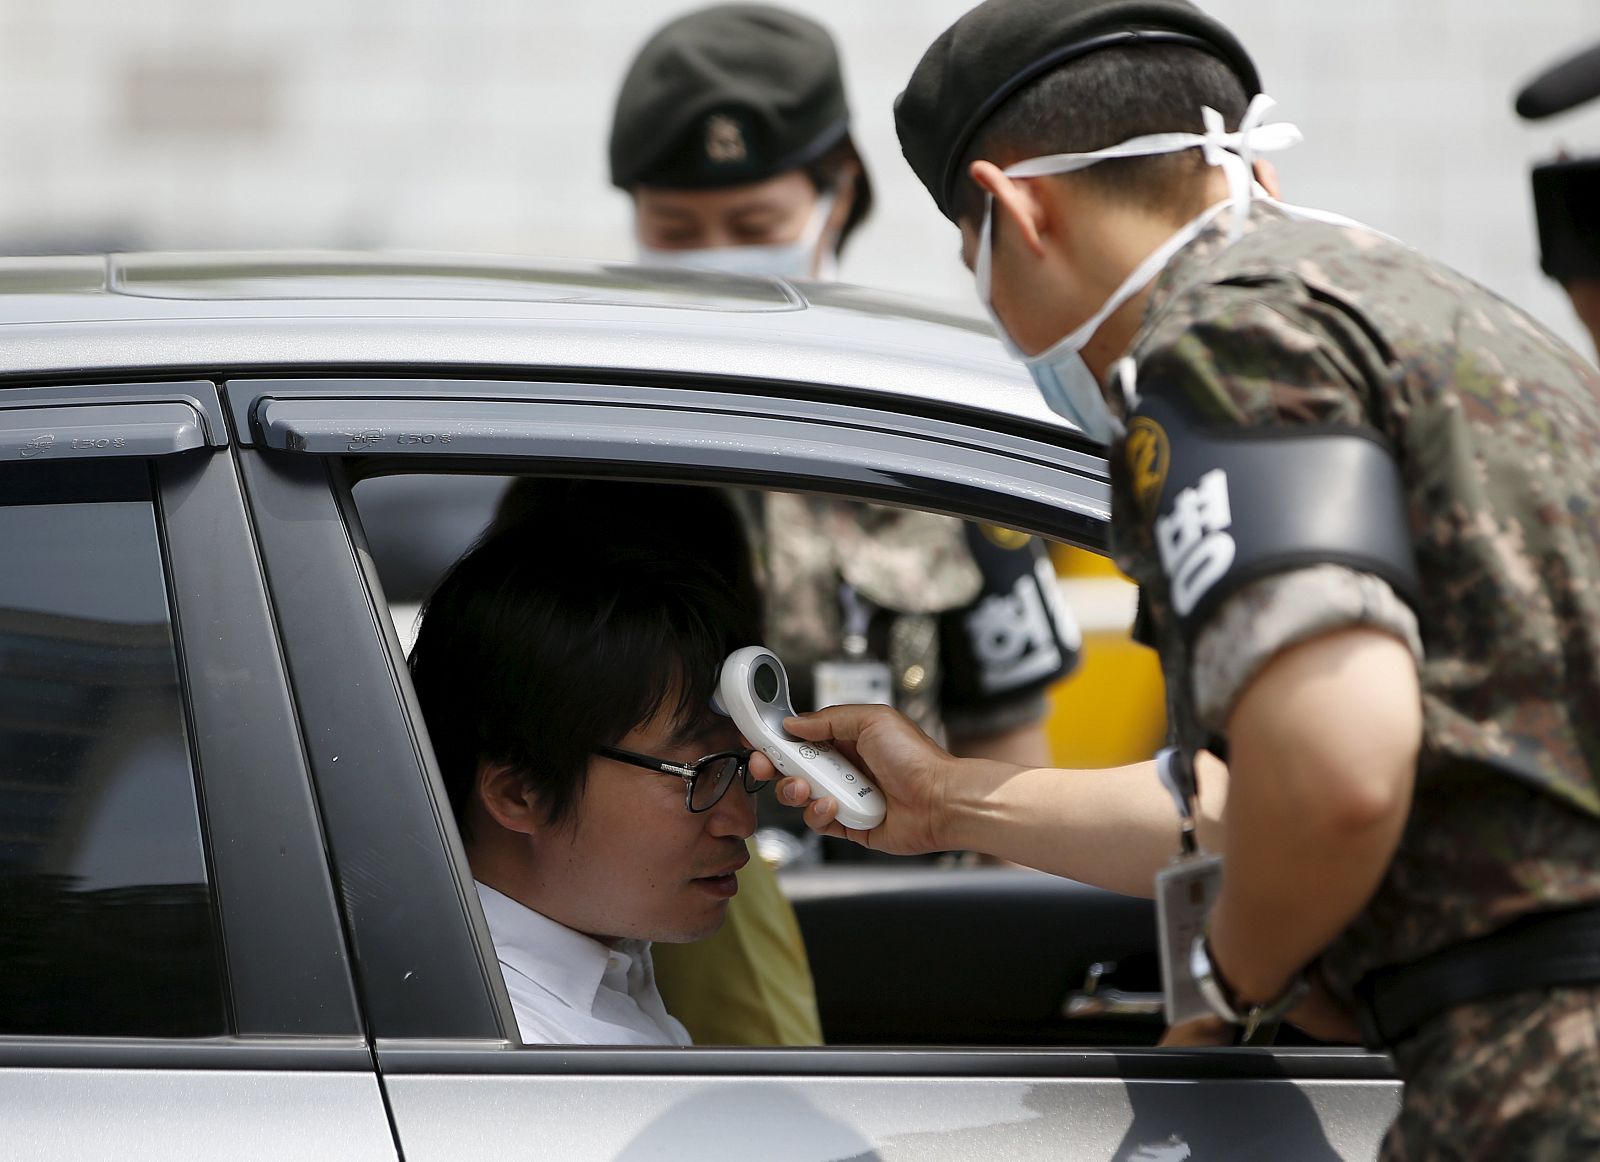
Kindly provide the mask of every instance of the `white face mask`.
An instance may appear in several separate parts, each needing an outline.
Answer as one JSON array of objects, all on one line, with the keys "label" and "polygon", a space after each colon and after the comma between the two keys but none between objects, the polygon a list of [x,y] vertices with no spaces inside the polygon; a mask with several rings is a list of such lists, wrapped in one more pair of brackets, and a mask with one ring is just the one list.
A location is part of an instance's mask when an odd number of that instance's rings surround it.
[{"label": "white face mask", "polygon": [[789,278],[830,280],[837,277],[837,259],[831,244],[819,256],[819,245],[835,204],[835,195],[830,192],[819,196],[804,229],[794,242],[685,249],[654,248],[638,242],[638,262],[652,265],[703,270],[742,275],[768,275]]},{"label": "white face mask", "polygon": [[1166,264],[1225,208],[1233,209],[1230,244],[1240,236],[1257,188],[1253,179],[1253,154],[1290,147],[1301,139],[1298,129],[1286,123],[1260,124],[1261,118],[1275,103],[1259,94],[1251,102],[1236,133],[1225,133],[1221,115],[1211,108],[1202,109],[1205,133],[1169,133],[1144,136],[1093,152],[1044,156],[1017,163],[1002,171],[1009,177],[1024,178],[1070,173],[1108,159],[1149,156],[1200,147],[1206,163],[1221,167],[1228,181],[1229,196],[1190,221],[1146,257],[1088,320],[1044,351],[1030,356],[1020,350],[993,309],[991,296],[993,199],[987,196],[975,265],[978,294],[1009,351],[1026,366],[1049,407],[1098,442],[1109,443],[1123,428],[1109,407],[1097,381],[1080,354],[1109,316],[1156,279]]}]

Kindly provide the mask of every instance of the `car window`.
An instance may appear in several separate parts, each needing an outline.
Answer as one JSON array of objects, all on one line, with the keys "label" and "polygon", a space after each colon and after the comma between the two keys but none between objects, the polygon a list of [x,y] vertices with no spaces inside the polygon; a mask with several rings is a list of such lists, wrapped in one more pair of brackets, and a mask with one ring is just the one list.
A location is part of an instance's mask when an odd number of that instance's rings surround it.
[{"label": "car window", "polygon": [[7,565],[0,572],[0,1034],[187,1037],[226,1031],[217,927],[206,865],[155,509],[144,469],[98,469],[93,495],[57,474],[32,466],[5,477],[0,532]]},{"label": "car window", "polygon": [[[1152,923],[1147,904],[958,852],[916,857],[893,857],[809,833],[796,810],[760,796],[752,852],[779,871],[776,889],[792,903],[821,1027],[819,1039],[833,1045],[998,1044],[1150,1044],[1159,1033]],[[1043,729],[1050,760],[1059,765],[1116,765],[1148,757],[1162,743],[1163,709],[1159,676],[1144,650],[1127,641],[1134,605],[1132,589],[1101,556],[1056,545],[1052,558],[1021,534],[980,524],[962,526],[977,559],[1018,557],[1004,577],[974,594],[961,582],[904,573],[905,530],[889,523],[876,546],[860,540],[855,550],[884,574],[854,573],[890,601],[898,583],[912,600],[930,600],[929,586],[950,583],[950,593],[931,593],[933,608],[952,607],[927,629],[939,637],[936,664],[950,664],[963,638],[989,633],[967,659],[968,704],[947,698],[942,716],[990,723],[1003,735],[1014,727]],[[401,649],[409,655],[428,595],[453,564],[494,522],[514,519],[530,488],[546,507],[567,503],[558,481],[521,477],[409,473],[357,480],[352,496]],[[746,1007],[764,1012],[755,1042],[738,1023],[708,1017],[739,1008],[722,985],[708,998],[678,983],[695,972],[723,981],[725,972],[657,944],[654,967],[669,1012],[683,1020],[696,1044],[810,1044],[760,997]],[[780,639],[807,637],[781,625],[785,613],[809,608],[805,596],[783,591],[773,570],[798,547],[775,534],[770,521],[806,515],[770,492],[725,494],[743,514],[767,610],[767,643],[789,662],[791,681],[809,685]],[[1024,687],[1025,697],[981,699],[971,689],[986,669],[1024,669],[1055,648],[1081,655],[1073,674]],[[1028,610],[1047,603],[1056,626],[1064,615],[1081,634],[1081,650],[1028,631]],[[1104,1006],[1077,998],[1103,978],[1107,989],[1138,996],[1143,1004],[1128,1016],[1106,1014]],[[741,975],[781,980],[786,957],[752,953]],[[581,552],[589,525],[574,540],[532,551]],[[895,681],[912,674],[921,653],[897,662]],[[1039,580],[1038,601],[1018,583],[1024,573]],[[890,633],[921,628],[923,621],[893,620]],[[593,544],[614,543],[617,529],[597,529]],[[676,520],[676,502],[666,501],[661,520]],[[1059,588],[1065,611],[1050,601],[1046,587]],[[973,987],[995,979],[1008,982],[1005,989]],[[765,890],[742,879],[741,893]]]}]

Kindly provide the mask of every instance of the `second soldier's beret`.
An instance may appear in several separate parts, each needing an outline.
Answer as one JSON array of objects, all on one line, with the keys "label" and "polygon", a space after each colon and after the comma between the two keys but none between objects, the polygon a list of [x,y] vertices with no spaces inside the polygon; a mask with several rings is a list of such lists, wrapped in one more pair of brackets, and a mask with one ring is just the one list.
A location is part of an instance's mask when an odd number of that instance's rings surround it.
[{"label": "second soldier's beret", "polygon": [[641,184],[673,189],[715,188],[764,180],[812,162],[845,137],[849,119],[838,55],[829,33],[812,20],[769,5],[727,4],[692,12],[665,25],[643,46],[628,71],[617,100],[609,148],[612,184],[625,190]]},{"label": "second soldier's beret", "polygon": [[1211,52],[1229,65],[1252,96],[1261,90],[1256,68],[1241,44],[1228,29],[1185,0],[988,0],[964,15],[929,47],[895,105],[896,125],[904,156],[946,216],[955,221],[960,162],[983,124],[1009,97],[1048,71],[1101,48],[1144,43],[1185,43]]}]

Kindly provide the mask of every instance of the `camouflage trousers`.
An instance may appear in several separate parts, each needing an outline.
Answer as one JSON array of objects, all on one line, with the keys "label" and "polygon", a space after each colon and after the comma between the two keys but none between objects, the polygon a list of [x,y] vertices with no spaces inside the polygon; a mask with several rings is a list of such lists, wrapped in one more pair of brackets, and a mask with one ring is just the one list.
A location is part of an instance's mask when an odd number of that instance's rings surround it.
[{"label": "camouflage trousers", "polygon": [[1460,1007],[1434,1020],[1393,1050],[1396,1068],[1406,1083],[1402,1107],[1379,1156],[1385,1162],[1484,1160],[1528,1162],[1562,1162],[1571,1159],[1600,1159],[1600,986],[1532,991]]}]

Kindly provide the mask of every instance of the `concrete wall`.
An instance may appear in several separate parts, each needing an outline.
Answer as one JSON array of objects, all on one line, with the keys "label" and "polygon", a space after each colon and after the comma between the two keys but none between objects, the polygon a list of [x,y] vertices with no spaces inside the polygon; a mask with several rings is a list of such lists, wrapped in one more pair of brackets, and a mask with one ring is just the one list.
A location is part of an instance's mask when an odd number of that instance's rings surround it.
[{"label": "concrete wall", "polygon": [[[606,184],[603,146],[615,89],[634,47],[659,21],[692,5],[657,0],[0,0],[0,248],[372,246],[627,257],[627,203]],[[1600,152],[1600,105],[1536,128],[1517,121],[1509,108],[1514,88],[1554,58],[1600,40],[1600,12],[1591,0],[1339,0],[1209,0],[1251,47],[1283,117],[1300,123],[1308,141],[1278,161],[1292,200],[1338,209],[1398,235],[1493,286],[1572,338],[1580,334],[1558,292],[1539,276],[1525,168],[1564,141],[1575,151]],[[881,210],[845,264],[847,278],[971,302],[970,285],[956,258],[956,239],[902,164],[893,137],[889,105],[927,42],[968,6],[965,0],[795,0],[835,30],[845,50],[860,139],[879,184]]]}]

